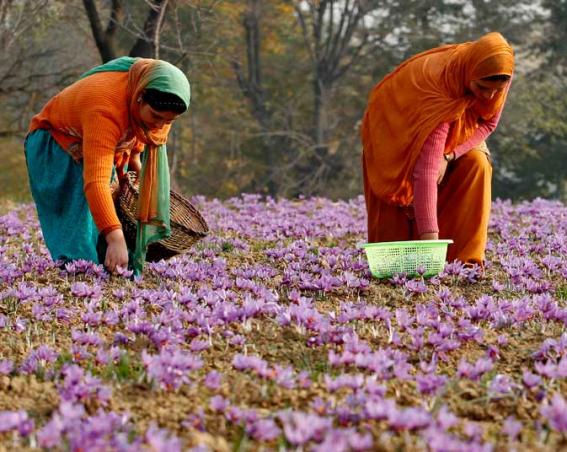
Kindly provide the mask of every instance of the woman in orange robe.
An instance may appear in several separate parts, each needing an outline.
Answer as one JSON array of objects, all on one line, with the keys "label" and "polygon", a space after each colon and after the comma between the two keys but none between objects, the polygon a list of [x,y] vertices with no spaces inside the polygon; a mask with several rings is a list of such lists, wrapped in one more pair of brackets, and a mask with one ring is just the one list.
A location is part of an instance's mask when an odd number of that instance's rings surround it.
[{"label": "woman in orange robe", "polygon": [[[457,260],[467,263],[483,264],[491,202],[491,167],[484,139],[494,128],[504,105],[514,68],[513,49],[499,33],[489,33],[476,41],[439,47],[419,54],[405,61],[373,88],[361,128],[363,151],[362,157],[365,197],[368,216],[368,241],[375,242],[422,239],[452,239],[455,243],[449,247],[448,261]],[[433,220],[427,221],[427,205],[433,202]]]}]

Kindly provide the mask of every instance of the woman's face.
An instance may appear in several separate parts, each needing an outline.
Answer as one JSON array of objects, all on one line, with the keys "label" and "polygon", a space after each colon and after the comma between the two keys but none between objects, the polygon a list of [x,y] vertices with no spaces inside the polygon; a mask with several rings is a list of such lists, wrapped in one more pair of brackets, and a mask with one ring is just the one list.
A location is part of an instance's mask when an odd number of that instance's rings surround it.
[{"label": "woman's face", "polygon": [[492,81],[479,79],[481,80],[472,80],[470,84],[470,89],[476,98],[482,101],[488,101],[492,99],[497,95],[501,93],[508,85],[509,81]]},{"label": "woman's face", "polygon": [[140,118],[146,127],[151,130],[161,129],[163,127],[172,123],[179,115],[179,114],[173,112],[165,111],[158,111],[154,109],[146,102],[142,101],[140,107]]}]

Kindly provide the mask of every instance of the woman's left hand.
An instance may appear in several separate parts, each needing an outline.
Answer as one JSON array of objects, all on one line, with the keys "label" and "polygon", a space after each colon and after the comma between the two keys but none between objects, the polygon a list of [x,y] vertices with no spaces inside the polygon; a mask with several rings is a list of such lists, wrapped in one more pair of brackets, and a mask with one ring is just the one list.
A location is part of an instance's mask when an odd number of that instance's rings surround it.
[{"label": "woman's left hand", "polygon": [[128,165],[128,171],[133,171],[135,172],[137,177],[141,176],[140,175],[142,165],[141,162],[140,153],[134,153],[130,155],[130,157]]},{"label": "woman's left hand", "polygon": [[[442,181],[445,175],[449,161],[444,158],[443,158],[440,165],[439,170],[437,182],[438,186]],[[448,154],[451,156],[450,161],[454,161],[454,153],[450,153],[452,154]]]}]

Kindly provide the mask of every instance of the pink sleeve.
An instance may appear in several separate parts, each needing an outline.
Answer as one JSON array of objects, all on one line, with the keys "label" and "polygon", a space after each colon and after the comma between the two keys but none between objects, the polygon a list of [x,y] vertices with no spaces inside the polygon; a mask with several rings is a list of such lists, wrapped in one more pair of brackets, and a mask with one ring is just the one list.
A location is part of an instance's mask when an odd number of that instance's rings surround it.
[{"label": "pink sleeve", "polygon": [[[471,138],[470,138],[465,142],[459,145],[454,149],[455,159],[458,158],[477,146],[488,138],[488,137],[496,128],[499,122],[504,106],[497,112],[497,114],[487,121],[482,121]],[[505,95],[505,103],[512,81],[511,79],[506,88]]]},{"label": "pink sleeve", "polygon": [[426,233],[435,233],[439,232],[437,219],[437,182],[440,165],[444,151],[450,124],[448,123],[442,123],[429,135],[424,144],[417,161],[413,173],[414,208],[416,223],[419,235]]},{"label": "pink sleeve", "polygon": [[474,148],[487,139],[490,134],[494,131],[498,124],[502,112],[502,108],[494,117],[487,121],[483,121],[476,130],[473,135],[473,136],[463,143],[455,147],[454,151],[455,159],[460,157],[469,151]]}]

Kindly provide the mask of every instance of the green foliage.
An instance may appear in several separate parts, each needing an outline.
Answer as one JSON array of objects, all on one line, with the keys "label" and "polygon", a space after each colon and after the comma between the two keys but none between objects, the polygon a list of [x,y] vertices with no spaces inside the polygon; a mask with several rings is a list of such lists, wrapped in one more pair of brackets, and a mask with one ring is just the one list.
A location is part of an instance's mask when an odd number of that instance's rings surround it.
[{"label": "green foliage", "polygon": [[0,199],[11,200],[17,202],[27,202],[31,201],[31,195],[29,191],[27,171],[26,171],[23,145],[19,140],[13,139],[0,139]]},{"label": "green foliage", "polygon": [[120,382],[135,382],[140,381],[144,373],[144,370],[141,364],[132,361],[128,354],[123,354],[116,363],[111,363],[106,366],[102,372],[103,377],[108,380],[115,379]]},{"label": "green foliage", "polygon": [[229,253],[233,251],[234,250],[234,246],[232,243],[228,242],[223,242],[221,246],[222,251],[225,252]]},{"label": "green foliage", "polygon": [[74,363],[73,362],[73,357],[70,352],[66,351],[62,351],[58,356],[55,362],[54,367],[55,371],[58,372],[62,369],[65,365]]},{"label": "green foliage", "polygon": [[539,49],[546,55],[548,64],[552,67],[556,65],[567,66],[567,2],[564,0],[543,0],[543,5],[548,14],[544,23],[545,27],[545,31],[541,45]]},{"label": "green foliage", "polygon": [[567,285],[561,285],[563,286],[559,286],[556,290],[556,295],[558,299],[563,300],[567,300]]},{"label": "green foliage", "polygon": [[567,85],[564,79],[548,74],[538,79],[530,79],[520,76],[514,83],[494,148],[497,166],[496,187],[499,193],[505,197],[520,198],[532,198],[536,196],[549,197],[566,200],[567,168],[565,164],[567,160],[567,99],[564,95]]}]

